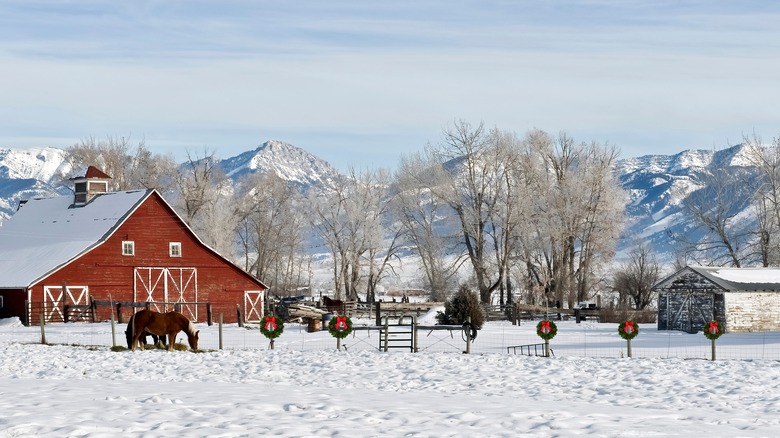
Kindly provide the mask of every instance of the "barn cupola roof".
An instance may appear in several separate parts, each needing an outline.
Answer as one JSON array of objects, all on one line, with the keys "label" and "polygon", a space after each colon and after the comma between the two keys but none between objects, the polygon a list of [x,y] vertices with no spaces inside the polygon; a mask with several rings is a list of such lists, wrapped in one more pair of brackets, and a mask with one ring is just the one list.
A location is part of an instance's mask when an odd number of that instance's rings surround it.
[{"label": "barn cupola roof", "polygon": [[108,181],[112,178],[94,166],[89,166],[84,176],[78,176],[70,179],[74,182],[74,206],[81,206],[85,205],[98,194],[104,193],[108,192]]}]

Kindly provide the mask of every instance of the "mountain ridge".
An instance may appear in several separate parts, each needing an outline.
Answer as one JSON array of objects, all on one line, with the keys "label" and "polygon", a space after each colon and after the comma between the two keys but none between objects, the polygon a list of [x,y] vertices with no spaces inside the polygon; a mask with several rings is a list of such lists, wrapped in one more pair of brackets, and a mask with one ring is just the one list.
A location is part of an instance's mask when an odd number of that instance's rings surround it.
[{"label": "mountain ridge", "polygon": [[[673,259],[675,249],[669,235],[684,235],[694,227],[682,212],[684,199],[693,192],[703,187],[704,178],[713,168],[725,166],[735,169],[751,167],[745,146],[741,144],[719,150],[685,150],[672,155],[647,155],[617,160],[615,167],[620,183],[630,197],[625,211],[627,218],[626,228],[618,245],[618,252],[627,250],[639,239],[648,242],[656,252],[667,255],[666,259]],[[53,148],[31,148],[27,149],[0,149],[0,224],[16,210],[20,200],[27,198],[54,196],[68,193],[68,189],[61,187],[61,173],[69,169],[64,150]],[[252,150],[218,161],[225,173],[235,184],[247,175],[259,172],[272,172],[303,190],[322,190],[332,186],[342,175],[326,161],[302,149],[282,141],[268,140]]]}]

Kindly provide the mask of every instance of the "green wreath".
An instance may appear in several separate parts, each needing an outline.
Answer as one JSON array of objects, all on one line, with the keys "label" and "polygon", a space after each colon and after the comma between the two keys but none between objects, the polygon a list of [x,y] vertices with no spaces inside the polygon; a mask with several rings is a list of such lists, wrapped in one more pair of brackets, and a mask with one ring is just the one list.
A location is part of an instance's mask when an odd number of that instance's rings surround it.
[{"label": "green wreath", "polygon": [[351,319],[347,316],[340,316],[336,315],[329,321],[328,328],[329,333],[335,338],[342,339],[349,335],[353,330],[353,325]]},{"label": "green wreath", "polygon": [[555,337],[557,333],[557,328],[556,324],[552,321],[548,320],[543,320],[538,323],[536,328],[537,334],[540,337],[544,340],[547,341]]},{"label": "green wreath", "polygon": [[618,333],[620,333],[620,337],[628,341],[634,339],[639,333],[639,325],[633,321],[622,321],[618,327]]},{"label": "green wreath", "polygon": [[282,321],[273,315],[266,315],[262,320],[260,330],[263,335],[269,339],[273,340],[281,335],[284,329],[284,325]]},{"label": "green wreath", "polygon": [[723,330],[718,322],[714,320],[704,323],[703,330],[704,334],[706,338],[713,341],[719,338],[723,334]]}]

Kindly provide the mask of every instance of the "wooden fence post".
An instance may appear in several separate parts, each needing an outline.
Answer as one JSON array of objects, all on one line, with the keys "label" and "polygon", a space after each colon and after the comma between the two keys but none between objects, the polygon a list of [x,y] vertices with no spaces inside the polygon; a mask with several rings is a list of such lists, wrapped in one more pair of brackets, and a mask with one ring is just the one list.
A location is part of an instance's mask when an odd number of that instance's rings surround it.
[{"label": "wooden fence post", "polygon": [[712,339],[711,342],[711,360],[714,361],[716,360],[716,354],[715,339]]},{"label": "wooden fence post", "polygon": [[466,349],[465,354],[470,354],[471,334],[471,317],[467,316],[466,338]]},{"label": "wooden fence post", "polygon": [[40,312],[40,318],[41,338],[41,344],[47,344],[45,334],[45,316],[44,312]]},{"label": "wooden fence post", "polygon": [[113,309],[112,309],[110,317],[111,328],[112,338],[112,346],[116,348],[116,335],[115,320],[114,316]]},{"label": "wooden fence post", "polygon": [[241,308],[239,304],[236,304],[237,318],[238,326],[240,327],[244,327],[244,323],[243,316],[241,310]]},{"label": "wooden fence post", "polygon": [[207,311],[207,322],[208,326],[212,326],[213,325],[212,314],[212,307],[211,303],[207,303],[206,305]]},{"label": "wooden fence post", "polygon": [[376,301],[375,316],[376,325],[378,326],[382,325],[381,322],[381,303],[380,301]]},{"label": "wooden fence post", "polygon": [[384,352],[388,352],[389,334],[389,318],[385,318],[384,333]]},{"label": "wooden fence post", "polygon": [[412,321],[413,339],[413,352],[417,353],[419,351],[418,346],[418,338],[417,321],[417,317],[415,316]]},{"label": "wooden fence post", "polygon": [[223,314],[219,313],[218,317],[219,329],[219,350],[223,350]]}]

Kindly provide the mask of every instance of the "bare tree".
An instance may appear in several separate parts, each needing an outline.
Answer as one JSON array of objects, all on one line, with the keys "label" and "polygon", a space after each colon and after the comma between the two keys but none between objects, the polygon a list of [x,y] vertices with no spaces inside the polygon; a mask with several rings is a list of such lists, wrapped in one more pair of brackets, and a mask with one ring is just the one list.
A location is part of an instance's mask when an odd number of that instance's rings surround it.
[{"label": "bare tree", "polygon": [[[476,284],[482,303],[490,303],[493,291],[502,284],[505,270],[493,263],[495,252],[495,242],[491,242],[490,227],[494,225],[499,205],[506,202],[504,198],[507,167],[496,145],[497,136],[488,134],[482,124],[475,127],[464,121],[456,121],[454,125],[445,130],[441,142],[430,152],[440,162],[452,167],[451,171],[443,173],[445,183],[429,188],[433,193],[454,210],[459,223],[462,240],[472,267]],[[493,232],[493,239],[497,238],[498,234]]]},{"label": "bare tree", "polygon": [[773,138],[772,144],[764,145],[761,138],[754,133],[752,137],[745,137],[742,143],[746,146],[747,156],[751,163],[758,171],[757,187],[754,200],[757,223],[756,232],[762,266],[777,266],[780,262],[780,240],[777,235],[780,230],[780,137]]},{"label": "bare tree", "polygon": [[646,244],[640,244],[630,251],[629,259],[620,266],[614,274],[613,281],[613,289],[618,293],[619,305],[625,305],[629,300],[635,309],[642,310],[654,302],[655,298],[652,288],[660,279],[661,268],[655,256]]},{"label": "bare tree", "polygon": [[295,188],[272,172],[251,174],[239,181],[236,197],[236,213],[239,217],[237,233],[239,243],[243,254],[245,269],[257,278],[267,282],[274,292],[281,296],[308,283],[308,279],[302,280],[306,258],[302,253],[305,226],[305,222],[301,207],[302,197]]},{"label": "bare tree", "polygon": [[451,233],[454,211],[434,195],[430,187],[435,187],[443,182],[444,174],[442,167],[430,154],[415,153],[402,158],[395,176],[397,194],[394,198],[394,213],[402,228],[405,242],[409,244],[420,258],[422,270],[433,301],[446,301],[448,291],[456,286],[454,278],[464,259],[464,246],[459,244],[459,240]]},{"label": "bare tree", "polygon": [[173,176],[173,182],[172,205],[203,242],[228,258],[235,256],[234,233],[238,225],[238,220],[233,203],[233,187],[231,181],[226,177],[213,153],[205,149],[202,156],[187,151],[187,159],[177,170]]},{"label": "bare tree", "polygon": [[[389,266],[389,260],[397,248],[398,238],[393,238],[388,246],[384,245],[381,225],[387,206],[384,198],[387,188],[387,179],[381,171],[365,171],[358,173],[351,169],[349,177],[335,183],[331,191],[317,195],[310,200],[312,211],[312,225],[328,247],[334,262],[334,283],[336,290],[336,297],[341,298],[342,290],[348,300],[357,300],[360,283],[369,280],[368,290],[371,294],[377,283]],[[385,255],[383,260],[378,262],[376,258],[380,253]]]},{"label": "bare tree", "polygon": [[526,269],[527,289],[538,291],[547,302],[566,303],[571,307],[575,301],[585,301],[596,288],[604,264],[610,260],[623,223],[623,211],[626,198],[614,175],[613,166],[618,153],[615,148],[594,143],[577,145],[573,139],[564,133],[555,138],[542,131],[534,130],[527,135],[525,141],[525,180],[531,194],[527,201],[532,211],[526,215],[528,223],[518,237],[517,255]]},{"label": "bare tree", "polygon": [[726,265],[741,267],[748,259],[749,255],[746,250],[753,232],[738,221],[738,215],[751,203],[750,188],[751,184],[747,178],[740,178],[740,170],[733,168],[714,168],[702,175],[701,182],[702,186],[687,196],[683,202],[683,206],[696,223],[697,227],[703,234],[701,238],[695,233],[689,233],[693,238],[685,236],[677,236],[678,239],[685,239],[689,245],[689,257],[703,264]]}]

